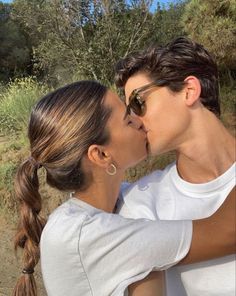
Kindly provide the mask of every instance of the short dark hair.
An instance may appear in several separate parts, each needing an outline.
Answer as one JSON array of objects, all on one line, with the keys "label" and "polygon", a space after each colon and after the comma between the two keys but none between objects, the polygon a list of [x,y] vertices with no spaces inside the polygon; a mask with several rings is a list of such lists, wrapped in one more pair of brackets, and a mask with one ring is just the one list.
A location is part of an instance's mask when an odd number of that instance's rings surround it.
[{"label": "short dark hair", "polygon": [[184,81],[186,77],[192,75],[199,79],[201,86],[201,92],[200,96],[201,102],[206,108],[213,112],[216,116],[220,116],[219,90],[218,79],[218,71],[217,66],[213,58],[203,46],[185,37],[179,37],[174,40],[163,47],[157,46],[152,46],[144,50],[130,54],[126,57],[117,62],[115,70],[116,71],[115,80],[117,87],[124,88],[127,81],[131,76],[139,72],[146,72],[148,76],[160,86],[166,86],[171,90],[177,92],[183,89],[184,85]]}]

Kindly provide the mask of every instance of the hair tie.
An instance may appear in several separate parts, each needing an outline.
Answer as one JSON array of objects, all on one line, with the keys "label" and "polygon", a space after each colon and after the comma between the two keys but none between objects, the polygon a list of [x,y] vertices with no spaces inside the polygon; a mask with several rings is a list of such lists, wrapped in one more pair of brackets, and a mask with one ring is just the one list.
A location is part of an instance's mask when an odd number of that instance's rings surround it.
[{"label": "hair tie", "polygon": [[34,157],[30,156],[28,159],[33,165],[37,167],[37,169],[41,168],[43,166],[38,162],[36,161]]},{"label": "hair tie", "polygon": [[27,269],[23,268],[25,269],[22,269],[22,273],[25,274],[33,274],[34,273],[34,269],[29,269],[31,268]]}]

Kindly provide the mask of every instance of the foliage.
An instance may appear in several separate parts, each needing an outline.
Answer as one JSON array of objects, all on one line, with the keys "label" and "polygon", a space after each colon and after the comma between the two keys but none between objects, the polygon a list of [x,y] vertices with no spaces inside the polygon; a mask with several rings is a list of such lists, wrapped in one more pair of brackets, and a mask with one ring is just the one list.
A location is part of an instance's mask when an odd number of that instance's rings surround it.
[{"label": "foliage", "polygon": [[226,127],[231,131],[234,136],[236,136],[236,99],[235,101],[236,93],[236,88],[234,85],[233,87],[227,86],[223,86],[220,90],[221,106],[221,110],[222,114],[221,119]]},{"label": "foliage", "polygon": [[28,73],[36,75],[38,79],[49,82],[55,86],[59,84],[64,84],[76,79],[97,79],[109,85],[113,83],[113,66],[119,58],[129,53],[154,43],[163,45],[178,36],[186,34],[203,45],[215,55],[224,81],[233,84],[236,74],[236,36],[235,32],[236,22],[236,2],[231,0],[180,0],[167,6],[162,5],[158,2],[151,0],[136,0],[132,1],[124,0],[87,0],[83,1],[77,0],[16,0],[11,4],[0,4],[0,39],[1,43],[0,54],[0,67],[2,74],[0,72],[0,80],[6,77],[22,76]]},{"label": "foliage", "polygon": [[33,47],[35,66],[43,72],[49,81],[60,81],[67,82],[76,77],[84,77],[99,80],[107,84],[111,84],[113,80],[113,66],[120,57],[124,56],[130,52],[144,47],[152,42],[164,43],[168,38],[172,38],[180,35],[182,31],[177,23],[182,12],[183,4],[172,5],[168,10],[163,7],[157,6],[155,13],[151,13],[150,8],[152,1],[148,0],[125,1],[89,0],[84,1],[72,0],[65,1],[59,0],[38,1],[34,0],[15,0],[13,7],[13,15],[15,20],[20,23],[29,36]]},{"label": "foliage", "polygon": [[4,80],[6,81],[11,77],[24,74],[29,73],[31,66],[31,52],[30,48],[29,41],[26,37],[22,31],[20,27],[10,16],[11,10],[11,6],[8,4],[4,4],[0,2],[0,57],[0,80]]},{"label": "foliage", "polygon": [[150,157],[142,162],[136,166],[127,170],[125,176],[125,180],[129,182],[133,182],[148,174],[149,174],[155,170],[158,170],[163,169],[169,164],[175,160],[175,153],[171,152],[158,156]]},{"label": "foliage", "polygon": [[16,212],[16,201],[14,196],[13,183],[14,177],[18,166],[21,161],[26,157],[27,151],[28,143],[26,143],[26,136],[21,135],[17,137],[8,137],[8,140],[5,142],[0,142],[0,210],[4,210],[4,212],[8,211],[12,214]]},{"label": "foliage", "polygon": [[236,99],[236,87],[223,86],[220,90],[221,105],[222,113],[235,113],[236,102],[235,97]]},{"label": "foliage", "polygon": [[161,7],[159,3],[157,6],[155,13],[154,11],[153,20],[151,26],[152,26],[151,30],[152,34],[149,39],[152,42],[157,43],[161,45],[164,45],[175,38],[179,36],[183,36],[185,34],[183,25],[180,21],[181,18],[183,14],[186,3],[184,2],[178,2],[175,4],[170,4],[169,8],[165,10],[165,7]]},{"label": "foliage", "polygon": [[14,174],[16,169],[16,165],[14,163],[10,162],[3,164],[1,164],[0,169],[0,190],[5,189],[8,191],[12,192],[12,178]]},{"label": "foliage", "polygon": [[236,69],[236,35],[235,31],[236,25],[236,1],[230,0],[191,0],[186,6],[182,21],[186,32],[191,38],[204,45],[208,50],[214,54],[221,68]]},{"label": "foliage", "polygon": [[32,107],[35,103],[38,98],[48,91],[48,88],[38,83],[34,79],[29,77],[30,78],[15,79],[14,81],[10,82],[6,89],[0,96],[0,133],[7,135],[14,133],[18,133],[26,128],[28,121],[29,115]]}]

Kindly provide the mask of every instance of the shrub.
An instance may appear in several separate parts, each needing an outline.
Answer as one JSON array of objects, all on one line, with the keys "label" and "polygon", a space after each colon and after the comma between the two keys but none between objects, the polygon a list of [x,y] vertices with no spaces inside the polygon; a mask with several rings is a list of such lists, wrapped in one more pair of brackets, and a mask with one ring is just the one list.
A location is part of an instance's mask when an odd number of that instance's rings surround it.
[{"label": "shrub", "polygon": [[12,192],[13,188],[12,184],[12,180],[16,170],[16,164],[12,162],[7,163],[1,164],[0,169],[0,190],[5,189],[8,191]]},{"label": "shrub", "polygon": [[129,182],[133,182],[146,175],[156,170],[164,169],[166,166],[175,160],[175,153],[173,152],[169,152],[164,154],[163,155],[150,157],[142,162],[136,166],[127,170],[125,176],[125,180]]},{"label": "shrub", "polygon": [[0,169],[0,209],[12,209],[14,212],[16,209],[16,203],[15,203],[13,195],[14,195],[13,190],[13,177],[16,171],[16,164],[12,162],[7,163],[1,164]]},{"label": "shrub", "polygon": [[225,114],[231,113],[235,114],[236,100],[235,101],[236,95],[236,86],[232,87],[223,86],[220,90],[221,105],[222,113],[222,114],[227,113]]},{"label": "shrub", "polygon": [[17,79],[9,83],[5,90],[0,96],[0,133],[7,135],[17,133],[25,129],[27,125],[30,112],[32,107],[39,98],[48,91],[47,87],[40,84],[31,77],[27,78]]},{"label": "shrub", "polygon": [[231,132],[235,137],[236,135],[236,112],[235,114],[236,108],[236,99],[235,101],[236,93],[236,87],[229,87],[223,86],[220,91],[221,105],[221,110],[222,112],[221,119],[224,124]]}]

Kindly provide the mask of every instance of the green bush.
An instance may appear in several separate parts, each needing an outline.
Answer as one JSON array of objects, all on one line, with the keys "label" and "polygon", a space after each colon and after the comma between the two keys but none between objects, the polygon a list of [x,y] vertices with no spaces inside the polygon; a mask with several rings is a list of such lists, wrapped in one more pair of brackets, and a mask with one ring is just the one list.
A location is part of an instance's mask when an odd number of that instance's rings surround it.
[{"label": "green bush", "polygon": [[223,86],[220,90],[221,105],[221,109],[222,113],[231,113],[235,114],[236,100],[236,86],[232,87]]},{"label": "green bush", "polygon": [[159,170],[164,169],[164,168],[175,160],[175,153],[173,152],[169,152],[164,154],[163,155],[150,157],[142,162],[136,166],[127,170],[125,176],[125,180],[129,182],[133,182],[148,174],[149,174],[155,170]]},{"label": "green bush", "polygon": [[6,211],[10,210],[12,213],[16,211],[16,204],[13,185],[14,185],[14,179],[17,168],[21,162],[25,159],[28,154],[28,143],[25,141],[26,137],[21,134],[19,135],[21,136],[8,138],[7,142],[0,143],[0,210]]},{"label": "green bush", "polygon": [[221,105],[221,119],[223,123],[231,132],[235,137],[236,135],[236,99],[235,101],[236,95],[236,87],[229,87],[223,86],[220,91]]},{"label": "green bush", "polygon": [[13,185],[13,178],[15,174],[17,168],[16,163],[11,162],[7,163],[1,164],[0,169],[0,210],[12,210],[12,212],[16,212],[16,203],[14,198]]},{"label": "green bush", "polygon": [[17,133],[23,130],[27,125],[29,117],[30,112],[32,107],[39,98],[48,91],[47,87],[40,84],[32,78],[30,77],[28,78],[17,79],[12,82],[10,82],[3,92],[0,95],[0,133],[7,135]]},{"label": "green bush", "polygon": [[12,162],[7,163],[1,164],[0,169],[0,191],[1,189],[5,189],[8,191],[12,192],[13,188],[12,180],[16,170],[16,164]]}]

